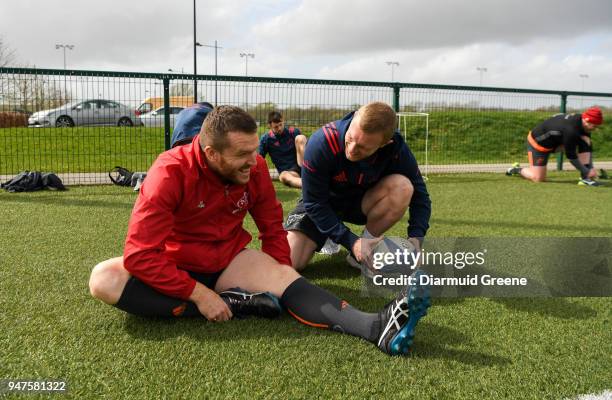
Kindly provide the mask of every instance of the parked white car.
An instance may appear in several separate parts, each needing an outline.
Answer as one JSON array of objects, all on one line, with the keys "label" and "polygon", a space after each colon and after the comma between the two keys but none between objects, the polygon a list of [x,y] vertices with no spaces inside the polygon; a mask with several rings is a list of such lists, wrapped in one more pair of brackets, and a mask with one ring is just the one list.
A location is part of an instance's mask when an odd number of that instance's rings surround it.
[{"label": "parked white car", "polygon": [[127,126],[141,125],[140,119],[136,115],[135,110],[127,106],[113,101],[100,99],[92,99],[68,103],[54,109],[38,111],[30,116],[28,120],[28,126],[33,127],[69,127],[87,125],[104,125]]},{"label": "parked white car", "polygon": [[[140,114],[140,119],[142,123],[145,127],[164,127],[165,113],[164,107],[160,107],[146,114]],[[170,126],[173,127],[175,123],[175,119],[177,114],[185,108],[183,107],[172,106],[169,107],[170,115]]]}]

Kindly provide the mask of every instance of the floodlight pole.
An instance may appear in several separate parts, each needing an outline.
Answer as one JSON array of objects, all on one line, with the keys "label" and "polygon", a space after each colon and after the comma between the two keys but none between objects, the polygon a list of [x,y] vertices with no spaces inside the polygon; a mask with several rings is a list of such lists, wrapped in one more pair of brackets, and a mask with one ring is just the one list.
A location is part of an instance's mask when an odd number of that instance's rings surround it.
[{"label": "floodlight pole", "polygon": [[63,69],[66,70],[66,49],[73,50],[73,49],[75,46],[74,45],[66,44],[56,44],[55,47],[57,49],[63,49]]},{"label": "floodlight pole", "polygon": [[479,86],[482,86],[483,82],[483,74],[487,72],[489,70],[485,67],[476,67],[476,68],[479,72]]},{"label": "floodlight pole", "polygon": [[241,58],[245,57],[245,76],[248,76],[248,59],[249,57],[253,58],[255,57],[255,53],[241,52],[240,55]]},{"label": "floodlight pole", "polygon": [[[249,57],[254,58],[256,54],[247,52],[241,52],[240,55],[241,58],[245,58],[245,76],[248,76],[248,59]],[[245,82],[245,108],[247,108],[248,104],[248,82]]]},{"label": "floodlight pole", "polygon": [[[579,76],[581,79],[581,92],[584,92],[585,86],[585,80],[589,78],[589,75],[587,74],[579,74]],[[581,96],[581,108],[583,107],[584,101],[584,96]]]},{"label": "floodlight pole", "polygon": [[585,79],[588,79],[589,77],[589,75],[587,74],[579,74],[579,76],[581,79],[582,84],[581,87],[581,91],[584,92],[585,83]]},{"label": "floodlight pole", "polygon": [[[479,86],[482,87],[483,81],[483,75],[489,70],[485,67],[476,67],[476,68],[479,72]],[[481,110],[482,104],[482,92],[480,92],[479,97],[479,111]]]},{"label": "floodlight pole", "polygon": [[[215,50],[215,77],[219,76],[218,75],[218,49],[222,49],[223,47],[218,46],[218,43],[216,39],[214,42],[214,46],[212,45],[200,44],[198,43],[199,46],[204,47],[214,48]],[[216,107],[217,103],[217,90],[218,84],[217,86],[217,81],[215,78],[215,91],[214,104]]]},{"label": "floodlight pole", "polygon": [[391,82],[395,81],[394,80],[394,67],[400,65],[400,63],[396,61],[386,61],[386,64],[390,66],[391,66]]},{"label": "floodlight pole", "polygon": [[[65,72],[66,70],[66,49],[72,50],[76,46],[69,44],[56,44],[55,46],[56,50],[61,48],[62,50],[63,48],[63,68]],[[67,81],[66,74],[64,74],[64,102],[68,102],[67,93]],[[60,102],[61,100],[61,95],[60,97]]]}]

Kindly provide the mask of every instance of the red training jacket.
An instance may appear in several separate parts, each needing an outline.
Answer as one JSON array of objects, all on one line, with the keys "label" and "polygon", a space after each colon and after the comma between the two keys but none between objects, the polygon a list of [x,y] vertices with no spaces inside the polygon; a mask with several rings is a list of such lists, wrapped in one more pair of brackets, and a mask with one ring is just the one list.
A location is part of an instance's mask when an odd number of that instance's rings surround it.
[{"label": "red training jacket", "polygon": [[251,168],[250,179],[246,185],[229,184],[224,182],[208,166],[197,135],[191,143],[162,153],[149,170],[141,188],[130,218],[124,253],[124,267],[134,276],[163,294],[185,300],[191,295],[196,283],[185,270],[206,273],[212,273],[225,269],[238,252],[250,242],[253,237],[241,226],[248,210],[260,231],[259,238],[262,242],[262,250],[282,264],[291,265],[289,245],[282,224],[283,214],[281,205],[276,196],[265,160],[257,155],[257,165]]}]

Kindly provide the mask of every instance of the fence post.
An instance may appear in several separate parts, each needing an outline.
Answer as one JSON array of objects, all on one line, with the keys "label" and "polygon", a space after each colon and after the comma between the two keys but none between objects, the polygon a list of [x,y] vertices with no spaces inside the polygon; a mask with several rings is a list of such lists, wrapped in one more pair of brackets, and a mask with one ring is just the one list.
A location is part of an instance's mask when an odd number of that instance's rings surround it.
[{"label": "fence post", "polygon": [[[567,99],[567,94],[565,93],[561,93],[560,113],[566,113]],[[559,152],[557,155],[557,171],[562,171],[563,169],[563,152]]]},{"label": "fence post", "polygon": [[165,150],[170,150],[170,138],[171,140],[170,131],[170,96],[169,92],[170,80],[167,78],[163,78],[164,107],[164,130]]},{"label": "fence post", "polygon": [[400,87],[396,85],[394,86],[393,87],[393,93],[394,97],[393,98],[393,107],[396,113],[400,111]]}]

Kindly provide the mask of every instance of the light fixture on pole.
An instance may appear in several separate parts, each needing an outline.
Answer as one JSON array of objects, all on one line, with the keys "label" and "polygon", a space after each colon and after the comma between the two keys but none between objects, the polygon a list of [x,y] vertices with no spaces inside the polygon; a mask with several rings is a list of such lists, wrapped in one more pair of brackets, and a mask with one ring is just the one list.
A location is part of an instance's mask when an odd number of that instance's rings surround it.
[{"label": "light fixture on pole", "polygon": [[[241,58],[245,58],[245,76],[248,76],[248,58],[254,58],[256,54],[252,53],[246,52],[241,52],[240,55]],[[248,82],[245,82],[245,108],[248,107]]]},{"label": "light fixture on pole", "polygon": [[386,61],[386,64],[390,66],[391,66],[391,80],[393,83],[394,79],[394,67],[400,65],[399,62],[395,61]]},{"label": "light fixture on pole", "polygon": [[65,71],[66,69],[66,49],[73,50],[73,49],[75,46],[74,45],[66,44],[56,44],[55,47],[57,49],[63,49],[63,67]]},{"label": "light fixture on pole", "polygon": [[245,57],[245,76],[248,76],[248,57],[253,58],[255,57],[255,53],[241,52],[240,55],[241,58]]},{"label": "light fixture on pole", "polygon": [[476,67],[476,68],[479,72],[479,86],[482,86],[483,82],[483,74],[487,72],[489,70],[485,67]]},{"label": "light fixture on pole", "polygon": [[585,80],[589,78],[589,75],[587,74],[579,74],[579,76],[581,79],[581,91],[584,92],[585,84]]},{"label": "light fixture on pole", "polygon": [[[579,74],[579,76],[581,79],[581,92],[584,92],[585,86],[585,80],[589,78],[589,75],[587,74]],[[584,101],[584,96],[582,96],[581,99],[581,108],[583,107]]]},{"label": "light fixture on pole", "polygon": [[[215,77],[217,77],[218,73],[218,49],[222,49],[224,47],[218,46],[217,40],[215,40],[213,45],[209,45],[197,43],[198,46],[205,47],[214,48],[215,50]],[[217,103],[217,80],[215,80],[215,95],[214,104],[216,107]]]}]

